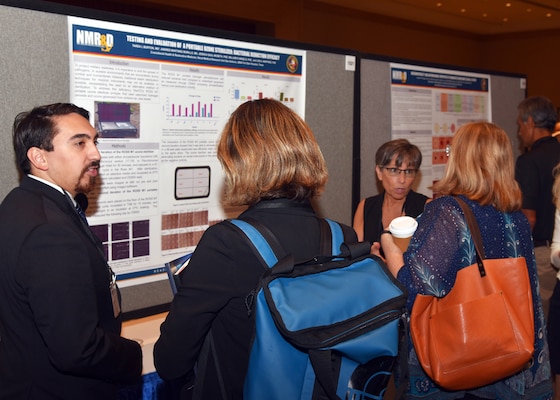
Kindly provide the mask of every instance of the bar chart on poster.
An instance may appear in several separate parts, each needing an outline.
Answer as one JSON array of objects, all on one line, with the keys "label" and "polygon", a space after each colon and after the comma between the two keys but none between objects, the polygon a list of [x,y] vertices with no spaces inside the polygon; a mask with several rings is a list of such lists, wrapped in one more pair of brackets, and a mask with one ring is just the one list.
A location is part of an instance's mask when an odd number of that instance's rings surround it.
[{"label": "bar chart on poster", "polygon": [[[254,99],[273,98],[281,101],[303,116],[305,109],[305,51],[229,40],[74,17],[68,17],[68,26],[71,79],[71,101],[91,111],[97,125],[107,123],[107,114],[112,116],[111,124],[129,124],[134,130],[116,129],[100,136],[99,147],[104,156],[104,181],[92,198],[89,222],[102,238],[107,257],[122,287],[139,284],[162,279],[162,267],[166,262],[193,251],[205,228],[229,216],[220,203],[222,172],[216,156],[216,144],[222,129],[231,112],[243,102]],[[140,236],[134,227],[140,220],[144,228]]]}]

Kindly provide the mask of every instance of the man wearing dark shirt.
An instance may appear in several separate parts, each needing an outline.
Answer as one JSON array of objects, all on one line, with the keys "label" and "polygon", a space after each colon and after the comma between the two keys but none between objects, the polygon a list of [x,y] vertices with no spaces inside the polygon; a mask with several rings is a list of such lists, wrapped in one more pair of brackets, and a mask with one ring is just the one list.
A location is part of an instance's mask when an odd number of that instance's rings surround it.
[{"label": "man wearing dark shirt", "polygon": [[523,193],[523,203],[522,210],[531,225],[535,249],[535,253],[540,283],[540,288],[545,314],[548,315],[548,305],[556,280],[556,272],[550,262],[550,244],[554,227],[554,219],[555,207],[552,200],[552,189],[553,181],[552,170],[560,162],[560,142],[552,136],[557,120],[557,113],[555,107],[547,98],[540,96],[527,98],[518,105],[518,134],[522,145],[527,151],[518,158],[516,164],[516,178]]}]

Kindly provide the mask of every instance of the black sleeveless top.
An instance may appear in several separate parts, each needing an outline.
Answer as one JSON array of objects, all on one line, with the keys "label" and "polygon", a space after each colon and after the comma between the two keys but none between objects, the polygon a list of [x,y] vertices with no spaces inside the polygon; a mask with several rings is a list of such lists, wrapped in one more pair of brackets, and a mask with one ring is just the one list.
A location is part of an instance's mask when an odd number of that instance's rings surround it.
[{"label": "black sleeveless top", "polygon": [[[383,193],[372,197],[366,198],[364,205],[364,219],[363,223],[364,235],[364,239],[371,243],[380,241],[380,235],[383,230],[382,221],[382,206],[385,193]],[[423,212],[426,202],[429,198],[424,195],[411,190],[406,197],[403,209],[404,215],[410,216],[415,218]]]}]

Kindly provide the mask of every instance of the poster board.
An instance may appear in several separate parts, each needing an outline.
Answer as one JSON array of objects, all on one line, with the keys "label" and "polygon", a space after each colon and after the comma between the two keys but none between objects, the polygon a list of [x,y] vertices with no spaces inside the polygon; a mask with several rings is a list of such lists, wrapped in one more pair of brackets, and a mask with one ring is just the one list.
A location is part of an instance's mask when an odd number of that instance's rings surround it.
[{"label": "poster board", "polygon": [[491,121],[491,102],[490,75],[479,73],[395,63],[391,63],[391,139],[405,138],[418,147],[423,155],[423,161],[416,179],[416,191],[433,198],[430,186],[443,176],[447,161],[446,146],[450,144],[454,134],[463,124],[474,121]]},{"label": "poster board", "polygon": [[[69,31],[68,16],[105,21],[118,24],[121,20],[141,30],[150,29],[162,30],[176,36],[191,35],[209,36],[222,39],[224,35],[247,46],[265,49],[282,47],[296,50],[298,54],[307,54],[306,70],[313,74],[300,85],[304,94],[298,108],[314,131],[331,171],[331,177],[322,196],[314,204],[320,214],[350,224],[351,222],[353,117],[354,87],[355,74],[353,69],[347,67],[347,52],[342,50],[308,49],[304,46],[223,32],[209,32],[195,27],[131,18],[74,7],[55,5],[37,1],[0,1],[0,34],[6,45],[0,65],[4,74],[10,78],[0,80],[0,89],[9,100],[1,104],[0,127],[5,134],[1,138],[0,198],[4,198],[11,189],[18,185],[19,177],[14,161],[10,132],[14,117],[19,113],[38,105],[70,101],[75,98],[72,87],[71,46]],[[143,282],[144,277],[129,277],[135,281],[135,285],[120,284],[123,301],[123,310],[129,318],[160,311],[167,306],[172,297],[163,262],[159,260],[153,264],[158,280]],[[171,200],[202,202],[208,198],[204,189],[180,187],[193,172],[203,181],[219,182],[219,171],[203,163],[169,168]],[[137,100],[110,98],[83,104],[92,114],[92,124],[99,124],[99,105],[105,102],[127,103],[130,111],[129,123],[134,127],[120,138],[108,138],[100,150],[106,161],[109,156],[103,147],[120,140],[135,149],[140,145],[138,139],[150,127],[145,123],[136,123]],[[114,248],[118,258],[130,253],[130,246],[134,240],[144,243],[150,235],[144,219],[125,221],[115,219],[110,233],[127,244]],[[101,180],[106,183],[110,180],[109,169],[104,170],[102,161]],[[95,225],[93,215],[96,205],[93,201],[88,216]],[[209,193],[219,192],[219,185],[210,187]],[[102,237],[109,232],[103,227],[97,234]],[[331,86],[325,87],[324,83],[327,78],[334,80]],[[147,247],[141,244],[137,249],[141,255]],[[228,109],[221,110],[223,118],[232,110]],[[169,255],[169,261],[178,257],[175,253]],[[178,252],[188,252],[190,247],[186,247]],[[126,237],[136,231],[139,236]],[[336,92],[336,100],[329,95]],[[200,224],[200,235],[205,225]],[[201,188],[208,188],[208,184],[202,184]],[[149,158],[139,162],[150,162]],[[148,155],[152,150],[147,146]]]},{"label": "poster board", "polygon": [[68,17],[70,84],[70,101],[90,111],[99,133],[98,147],[101,154],[101,181],[90,195],[90,206],[87,213],[89,224],[103,242],[107,259],[116,275],[121,288],[154,282],[162,280],[163,266],[168,262],[194,250],[204,232],[209,226],[227,218],[236,217],[241,209],[226,209],[221,202],[224,176],[216,154],[218,140],[230,114],[241,104],[250,100],[268,98],[278,100],[305,119],[306,50],[260,44],[84,18]]},{"label": "poster board", "polygon": [[[32,0],[11,1],[0,0],[0,39],[4,45],[0,68],[5,77],[0,82],[0,90],[8,101],[0,102],[0,167],[0,199],[19,183],[19,176],[15,165],[10,133],[14,117],[20,112],[42,104],[70,101],[71,96],[69,15],[173,32],[232,39],[261,46],[292,48],[306,54],[305,100],[302,108],[306,120],[314,132],[327,162],[330,176],[325,191],[315,204],[319,214],[351,225],[353,210],[360,197],[377,193],[374,171],[374,153],[380,145],[391,138],[391,64],[397,61],[362,54],[346,49],[332,49],[296,43],[286,43],[265,38],[202,30],[189,26],[139,19],[67,6],[54,5]],[[491,100],[492,120],[502,126],[516,144],[516,131],[515,118],[517,105],[525,95],[525,90],[520,87],[521,76],[489,72],[491,80]],[[122,287],[123,310],[131,318],[156,312],[167,306],[172,297],[164,266],[158,264],[155,268],[161,268],[161,280]],[[192,188],[185,191],[175,183],[187,178],[191,164],[185,169],[171,169],[171,198],[204,198],[206,191]],[[130,131],[127,135],[142,134],[143,124],[135,125],[135,101],[111,99],[111,101],[130,104],[130,122],[139,132]],[[196,172],[204,174],[207,170],[203,164]],[[401,63],[416,65],[414,61],[397,60]],[[135,136],[122,139],[134,143]],[[144,228],[140,222],[138,228],[141,233]],[[210,168],[210,181],[215,173]],[[461,69],[445,65],[445,69]],[[428,68],[440,68],[429,64]]]},{"label": "poster board", "polygon": [[[357,151],[359,160],[359,179],[353,202],[355,208],[360,199],[381,193],[382,189],[375,176],[375,152],[383,143],[398,137],[407,138],[421,149],[423,156],[423,166],[419,178],[414,181],[413,189],[429,196],[433,195],[428,187],[443,174],[445,162],[441,162],[445,147],[461,124],[474,120],[488,120],[497,124],[505,130],[511,140],[515,158],[519,155],[516,120],[517,106],[526,96],[526,77],[521,74],[506,74],[489,71],[479,71],[441,65],[414,64],[406,61],[379,60],[373,57],[364,56],[361,60],[360,77],[360,147]],[[413,118],[420,122],[404,128],[405,124],[394,123],[399,112],[406,117],[410,110],[397,110],[394,104],[395,90],[419,90],[425,91],[421,96],[441,100],[441,93],[448,93],[458,99],[457,113],[444,113],[436,111],[437,101],[433,100],[422,101],[426,107],[424,111],[417,111]],[[410,70],[445,77],[438,87],[432,83],[411,83],[407,85],[396,85],[394,79],[401,79],[401,72],[410,73]],[[478,97],[479,107],[475,111],[463,106],[463,100],[468,97]],[[465,83],[464,87],[456,84],[462,81]],[[417,127],[425,127],[418,132]],[[394,76],[397,71],[398,77]]]}]

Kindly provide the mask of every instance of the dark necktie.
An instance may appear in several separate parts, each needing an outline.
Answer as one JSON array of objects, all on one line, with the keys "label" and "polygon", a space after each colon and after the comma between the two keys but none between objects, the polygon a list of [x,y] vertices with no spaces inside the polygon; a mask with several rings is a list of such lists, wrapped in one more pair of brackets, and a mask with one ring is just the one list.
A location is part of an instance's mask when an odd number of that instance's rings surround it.
[{"label": "dark necktie", "polygon": [[86,216],[84,212],[78,203],[76,203],[75,207],[76,211],[78,214],[82,219],[85,223],[85,224],[89,226]]}]

